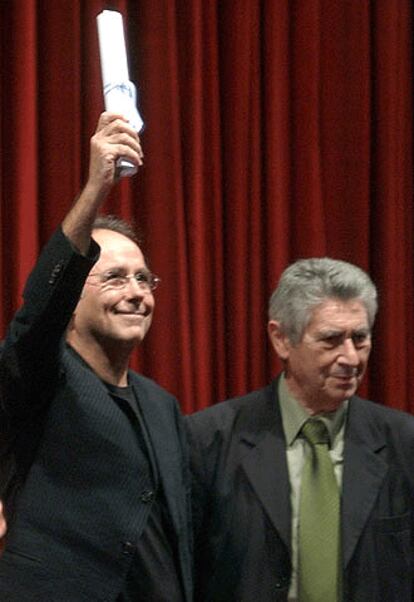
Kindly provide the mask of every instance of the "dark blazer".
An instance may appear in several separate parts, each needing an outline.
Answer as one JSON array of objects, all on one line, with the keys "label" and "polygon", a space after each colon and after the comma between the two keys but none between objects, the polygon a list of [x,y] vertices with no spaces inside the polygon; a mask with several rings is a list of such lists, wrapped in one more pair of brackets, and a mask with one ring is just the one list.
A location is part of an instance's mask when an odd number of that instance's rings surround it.
[{"label": "dark blazer", "polygon": [[[64,343],[64,332],[75,307],[85,279],[100,250],[93,242],[88,259],[76,253],[59,229],[46,247],[26,286],[24,305],[11,324],[0,360],[0,396],[1,488],[6,504],[9,526],[5,551],[0,561],[0,600],[11,602],[114,602],[123,588],[125,577],[133,561],[135,546],[144,526],[147,506],[152,497],[140,482],[137,455],[137,415],[131,407],[114,401],[101,381]],[[182,421],[176,400],[154,382],[130,371],[129,375],[152,446],[150,460],[156,468],[170,517],[174,554],[187,602],[192,599],[191,570],[191,533],[188,460]]]},{"label": "dark blazer", "polygon": [[[195,601],[200,602],[268,602],[287,600],[291,572],[290,549],[290,515],[289,482],[284,436],[275,381],[264,389],[217,405],[188,417],[186,421],[190,442],[193,477],[193,516],[195,532]],[[355,396],[350,400],[345,439],[342,505],[342,529],[344,602],[408,602],[413,600],[414,524],[414,417],[373,403]]]}]

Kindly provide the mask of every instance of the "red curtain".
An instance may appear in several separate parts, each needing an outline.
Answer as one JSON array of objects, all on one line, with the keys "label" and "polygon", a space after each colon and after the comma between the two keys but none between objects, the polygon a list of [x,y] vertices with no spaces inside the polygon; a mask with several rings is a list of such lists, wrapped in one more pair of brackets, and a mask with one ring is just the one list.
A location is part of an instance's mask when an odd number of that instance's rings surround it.
[{"label": "red curtain", "polygon": [[363,393],[386,405],[414,411],[413,380],[414,332],[413,307],[413,11],[410,0],[129,0],[107,3],[101,0],[3,0],[0,4],[1,68],[0,279],[1,285],[0,336],[20,301],[24,281],[42,245],[63,217],[86,177],[90,137],[103,107],[95,16],[104,8],[120,9],[125,19],[131,77],[137,84],[146,128],[142,136],[146,161],[138,176],[122,182],[105,205],[105,210],[134,219],[143,231],[152,269],[162,277],[153,328],[132,363],[177,395],[186,413],[266,384],[279,367],[266,339],[267,300],[282,270],[298,257],[326,255],[351,261],[369,271],[380,291],[380,310],[374,336],[374,347]]}]

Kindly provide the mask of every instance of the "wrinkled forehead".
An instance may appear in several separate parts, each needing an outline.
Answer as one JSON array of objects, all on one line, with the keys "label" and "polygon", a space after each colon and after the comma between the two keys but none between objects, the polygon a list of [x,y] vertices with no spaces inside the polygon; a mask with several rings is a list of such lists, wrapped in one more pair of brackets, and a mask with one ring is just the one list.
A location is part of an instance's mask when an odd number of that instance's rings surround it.
[{"label": "wrinkled forehead", "polygon": [[333,298],[328,298],[318,305],[311,311],[308,329],[323,329],[328,328],[344,330],[350,330],[369,329],[369,324],[368,313],[365,304],[358,298],[348,300],[344,300]]},{"label": "wrinkled forehead", "polygon": [[123,267],[135,270],[146,267],[144,255],[138,245],[133,241],[124,235],[110,230],[100,229],[95,229],[92,234],[93,238],[99,244],[101,250],[99,259],[96,265],[96,269],[101,270],[113,267]]}]

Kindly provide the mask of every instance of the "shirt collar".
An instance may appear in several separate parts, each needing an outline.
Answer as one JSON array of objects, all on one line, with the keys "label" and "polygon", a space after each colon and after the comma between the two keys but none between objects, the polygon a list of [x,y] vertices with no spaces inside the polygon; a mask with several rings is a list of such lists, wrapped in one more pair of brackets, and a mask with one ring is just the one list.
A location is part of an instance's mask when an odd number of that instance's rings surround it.
[{"label": "shirt collar", "polygon": [[[290,392],[287,386],[283,372],[278,383],[278,393],[283,427],[287,446],[291,446],[299,434],[304,424],[309,418],[309,413]],[[332,446],[334,441],[345,422],[348,406],[348,400],[345,400],[336,411],[317,414],[316,416],[322,420],[328,429],[331,445]]]}]

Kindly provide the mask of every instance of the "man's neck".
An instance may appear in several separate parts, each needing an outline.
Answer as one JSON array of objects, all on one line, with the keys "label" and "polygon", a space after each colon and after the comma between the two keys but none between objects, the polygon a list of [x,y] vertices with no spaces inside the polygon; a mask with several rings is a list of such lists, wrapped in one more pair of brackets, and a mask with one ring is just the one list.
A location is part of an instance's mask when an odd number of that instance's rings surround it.
[{"label": "man's neck", "polygon": [[314,398],[310,393],[308,394],[300,388],[299,388],[294,380],[285,374],[285,381],[287,388],[292,396],[300,403],[311,416],[314,415],[323,413],[336,412],[343,402],[330,399],[325,399],[321,397]]},{"label": "man's neck", "polygon": [[132,349],[130,344],[122,344],[102,346],[95,341],[87,344],[68,334],[67,339],[68,343],[90,367],[96,374],[99,378],[108,383],[118,386],[126,386],[128,383],[128,371],[129,361]]}]

